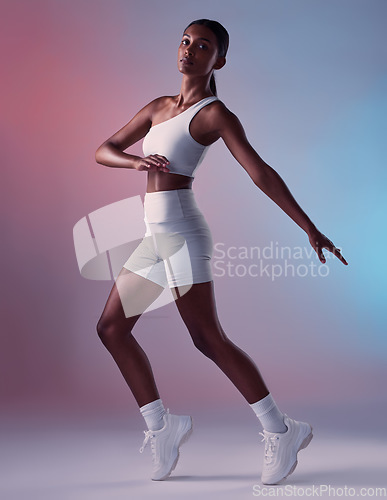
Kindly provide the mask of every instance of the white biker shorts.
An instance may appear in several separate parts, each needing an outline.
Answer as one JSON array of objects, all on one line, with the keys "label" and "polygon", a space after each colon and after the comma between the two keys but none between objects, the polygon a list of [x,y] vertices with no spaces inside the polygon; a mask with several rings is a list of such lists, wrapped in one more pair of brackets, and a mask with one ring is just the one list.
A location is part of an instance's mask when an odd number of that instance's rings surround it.
[{"label": "white biker shorts", "polygon": [[164,287],[169,286],[169,288],[205,282],[212,281],[211,259],[213,252],[213,242],[210,229],[203,215],[197,206],[192,189],[180,189],[154,192],[145,194],[144,203],[144,219],[146,227],[146,232],[144,238],[124,264],[125,268]]}]

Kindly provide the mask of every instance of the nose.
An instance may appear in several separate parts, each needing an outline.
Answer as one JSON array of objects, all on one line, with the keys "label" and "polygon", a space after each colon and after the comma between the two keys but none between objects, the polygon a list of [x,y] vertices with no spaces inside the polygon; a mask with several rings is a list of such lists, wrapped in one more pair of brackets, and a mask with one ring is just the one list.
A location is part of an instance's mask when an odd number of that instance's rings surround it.
[{"label": "nose", "polygon": [[193,55],[193,53],[192,46],[190,45],[188,46],[186,46],[185,50],[184,54],[185,52],[185,55]]}]

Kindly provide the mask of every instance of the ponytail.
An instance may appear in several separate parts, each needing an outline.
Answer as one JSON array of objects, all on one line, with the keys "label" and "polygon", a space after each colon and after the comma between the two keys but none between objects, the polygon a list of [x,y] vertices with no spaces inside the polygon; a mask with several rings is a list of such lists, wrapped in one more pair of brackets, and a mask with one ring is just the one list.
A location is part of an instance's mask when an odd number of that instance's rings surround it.
[{"label": "ponytail", "polygon": [[215,96],[217,96],[217,92],[215,79],[214,72],[211,76],[210,81],[210,88],[212,92]]}]

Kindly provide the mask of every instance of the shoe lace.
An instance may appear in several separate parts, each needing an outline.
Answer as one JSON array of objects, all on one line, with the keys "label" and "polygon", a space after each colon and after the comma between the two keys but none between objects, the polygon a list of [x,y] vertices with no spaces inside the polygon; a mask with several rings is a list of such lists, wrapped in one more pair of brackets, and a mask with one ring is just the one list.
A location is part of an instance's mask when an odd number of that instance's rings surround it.
[{"label": "shoe lace", "polygon": [[149,431],[144,431],[145,437],[145,438],[141,447],[139,451],[141,452],[142,454],[149,441],[150,439],[151,441],[151,446],[152,454],[154,455],[155,448],[154,445],[154,440],[152,439],[154,436],[154,432],[151,430],[147,430]]},{"label": "shoe lace", "polygon": [[[150,430],[147,431],[145,431],[144,430],[145,438],[141,447],[139,451],[141,452],[142,454],[150,439],[151,445],[151,449],[152,453],[153,461],[156,461],[156,454],[155,439],[151,439],[155,437],[154,431]],[[166,411],[166,413],[169,413],[169,407]]]},{"label": "shoe lace", "polygon": [[264,437],[263,438],[260,442],[265,441],[265,454],[264,456],[266,464],[270,464],[272,461],[276,451],[276,442],[279,438],[280,437],[276,434],[272,435],[265,434],[261,432],[259,434]]}]

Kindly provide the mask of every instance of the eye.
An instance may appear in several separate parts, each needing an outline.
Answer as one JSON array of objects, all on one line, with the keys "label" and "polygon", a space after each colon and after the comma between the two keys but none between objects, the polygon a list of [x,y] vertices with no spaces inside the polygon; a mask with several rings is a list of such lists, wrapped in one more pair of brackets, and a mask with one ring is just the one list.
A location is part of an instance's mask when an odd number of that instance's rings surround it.
[{"label": "eye", "polygon": [[204,50],[207,50],[208,49],[207,45],[204,44],[200,44],[199,47],[200,48]]},{"label": "eye", "polygon": [[181,45],[188,45],[189,44],[189,40],[187,39],[183,39],[181,43],[183,44]]}]

